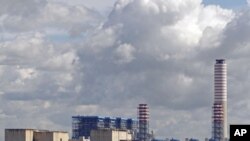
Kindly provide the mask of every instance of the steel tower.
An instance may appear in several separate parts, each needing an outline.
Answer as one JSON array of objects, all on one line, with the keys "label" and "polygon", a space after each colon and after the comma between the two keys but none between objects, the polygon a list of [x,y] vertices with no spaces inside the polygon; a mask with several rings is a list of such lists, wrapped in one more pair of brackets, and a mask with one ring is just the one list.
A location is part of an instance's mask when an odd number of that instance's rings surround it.
[{"label": "steel tower", "polygon": [[147,141],[151,140],[149,138],[149,109],[147,104],[139,104],[138,111],[139,128],[139,132],[138,137],[139,141]]},{"label": "steel tower", "polygon": [[213,114],[213,125],[212,129],[213,129],[212,133],[212,137],[214,141],[224,141],[228,138],[227,131],[228,131],[227,126],[227,65],[224,59],[217,59],[215,64],[214,67],[214,95]]}]

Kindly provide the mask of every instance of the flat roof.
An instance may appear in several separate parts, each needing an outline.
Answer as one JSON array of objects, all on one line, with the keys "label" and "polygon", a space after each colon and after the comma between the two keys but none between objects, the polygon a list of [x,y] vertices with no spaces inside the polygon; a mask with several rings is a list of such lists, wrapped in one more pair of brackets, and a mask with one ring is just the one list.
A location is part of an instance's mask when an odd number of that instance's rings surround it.
[{"label": "flat roof", "polygon": [[66,131],[56,131],[50,130],[38,129],[24,128],[18,128],[20,129],[16,128],[12,128],[14,129],[8,128],[4,129],[6,130],[13,131],[27,130],[31,130],[35,132],[54,132],[65,133],[69,133]]}]

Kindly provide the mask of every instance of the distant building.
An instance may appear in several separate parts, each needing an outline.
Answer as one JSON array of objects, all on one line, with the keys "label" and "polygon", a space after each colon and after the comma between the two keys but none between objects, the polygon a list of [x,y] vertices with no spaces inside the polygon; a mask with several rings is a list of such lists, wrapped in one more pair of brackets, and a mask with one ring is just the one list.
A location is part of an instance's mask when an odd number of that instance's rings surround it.
[{"label": "distant building", "polygon": [[69,140],[69,136],[67,132],[57,131],[40,130],[30,129],[5,129],[5,141],[67,141]]},{"label": "distant building", "polygon": [[33,141],[33,136],[34,130],[32,129],[5,129],[5,141]]},{"label": "distant building", "polygon": [[90,141],[90,138],[85,139],[84,137],[80,137],[79,139],[69,139],[69,141]]},{"label": "distant building", "polygon": [[200,140],[196,139],[190,138],[192,139],[186,138],[185,141],[198,141]]},{"label": "distant building", "polygon": [[165,141],[180,141],[180,140],[172,138],[173,139],[166,138]]},{"label": "distant building", "polygon": [[150,141],[169,141],[169,139],[153,139]]},{"label": "distant building", "polygon": [[73,116],[72,119],[72,139],[78,139],[82,137],[86,138],[85,139],[89,138],[92,130],[105,129],[128,130],[132,131],[133,134],[135,134],[138,129],[138,123],[136,120],[132,119],[126,119],[118,117],[116,118],[107,117],[91,116]]},{"label": "distant building", "polygon": [[172,139],[174,138],[170,139],[170,141],[181,141],[177,139]]},{"label": "distant building", "polygon": [[90,140],[93,141],[132,141],[132,135],[131,131],[127,130],[105,129],[100,129],[96,130],[92,130],[91,133]]},{"label": "distant building", "polygon": [[[206,138],[205,141],[217,141],[219,140],[211,139]],[[226,138],[225,138],[220,141],[230,141],[230,139]]]}]

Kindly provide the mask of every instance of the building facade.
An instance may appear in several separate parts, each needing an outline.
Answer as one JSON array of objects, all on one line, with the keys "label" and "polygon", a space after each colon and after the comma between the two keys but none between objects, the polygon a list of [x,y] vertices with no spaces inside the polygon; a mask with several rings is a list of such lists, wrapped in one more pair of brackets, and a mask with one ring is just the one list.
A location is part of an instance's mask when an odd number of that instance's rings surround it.
[{"label": "building facade", "polygon": [[81,137],[78,139],[69,139],[69,141],[90,141],[90,138],[85,139],[85,137]]},{"label": "building facade", "polygon": [[68,141],[69,139],[69,134],[67,132],[59,131],[51,131],[45,130],[27,129],[5,129],[5,141]]},{"label": "building facade", "polygon": [[5,141],[33,141],[33,134],[34,132],[33,131],[35,130],[31,129],[5,129]]},{"label": "building facade", "polygon": [[187,138],[186,137],[185,141],[200,141],[197,139],[189,138],[191,139]]},{"label": "building facade", "polygon": [[96,130],[92,130],[91,133],[90,140],[93,141],[132,141],[132,134],[130,130],[125,130],[103,129],[100,129]]}]

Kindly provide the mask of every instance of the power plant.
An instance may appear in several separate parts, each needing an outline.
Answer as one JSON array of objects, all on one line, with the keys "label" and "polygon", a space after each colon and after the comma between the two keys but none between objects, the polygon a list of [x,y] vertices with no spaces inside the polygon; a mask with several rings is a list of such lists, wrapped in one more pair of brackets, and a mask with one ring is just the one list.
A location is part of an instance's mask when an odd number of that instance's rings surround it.
[{"label": "power plant", "polygon": [[212,137],[213,141],[223,141],[227,140],[228,137],[227,132],[228,132],[227,125],[227,65],[224,59],[217,59],[215,64],[214,67],[214,99],[213,110],[213,114],[212,119],[213,117],[212,123],[213,121],[212,130]]},{"label": "power plant", "polygon": [[[72,119],[72,139],[77,140],[81,139],[82,138],[86,139],[90,139],[91,137],[91,132],[94,131],[96,136],[98,132],[98,136],[102,135],[102,132],[109,132],[109,130],[118,132],[125,131],[129,131],[129,132],[132,136],[132,140],[137,141],[149,141],[151,140],[151,136],[149,132],[149,108],[147,104],[139,104],[138,109],[137,107],[138,113],[138,120],[136,120],[129,118],[127,119],[119,117],[115,118],[108,117],[92,116],[73,116]],[[93,138],[97,139],[95,138],[97,137],[92,137]]]},{"label": "power plant", "polygon": [[91,134],[91,131],[96,130],[108,129],[115,130],[120,130],[124,131],[129,130],[133,135],[135,134],[138,127],[137,128],[137,124],[138,124],[136,120],[129,118],[127,119],[119,117],[115,118],[108,117],[92,116],[73,116],[72,119],[72,139],[79,139],[82,137],[86,139],[90,138]]},{"label": "power plant", "polygon": [[[156,139],[153,134],[153,130],[150,134],[149,123],[149,105],[145,104],[139,104],[137,108],[137,119],[129,118],[116,117],[116,118],[109,117],[93,116],[72,116],[72,139],[69,139],[67,132],[59,131],[40,130],[32,129],[5,129],[5,141],[14,141],[12,140],[21,141],[180,141],[176,139]],[[214,95],[212,109],[212,135],[210,138],[206,138],[205,141],[229,141],[228,134],[227,111],[227,65],[225,59],[216,59],[214,67]],[[196,139],[190,138],[186,138],[185,141],[199,141]]]}]

